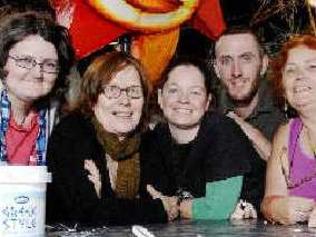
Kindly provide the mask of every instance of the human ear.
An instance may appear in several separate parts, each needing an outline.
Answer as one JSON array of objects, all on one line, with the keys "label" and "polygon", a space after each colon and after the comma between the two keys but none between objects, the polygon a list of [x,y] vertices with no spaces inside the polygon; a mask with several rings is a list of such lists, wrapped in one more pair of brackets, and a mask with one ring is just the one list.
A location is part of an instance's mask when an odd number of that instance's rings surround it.
[{"label": "human ear", "polygon": [[210,92],[207,99],[207,103],[205,107],[205,111],[208,110],[209,107],[212,101],[212,95]]},{"label": "human ear", "polygon": [[162,110],[163,105],[162,107],[162,89],[158,89],[157,94],[157,101],[159,105],[159,106]]},{"label": "human ear", "polygon": [[218,79],[219,78],[220,80],[220,73],[219,66],[216,59],[214,59],[212,64],[214,69],[214,71]]},{"label": "human ear", "polygon": [[267,55],[265,53],[262,58],[262,63],[260,71],[260,76],[263,76],[266,72],[268,67],[269,61],[269,59]]}]

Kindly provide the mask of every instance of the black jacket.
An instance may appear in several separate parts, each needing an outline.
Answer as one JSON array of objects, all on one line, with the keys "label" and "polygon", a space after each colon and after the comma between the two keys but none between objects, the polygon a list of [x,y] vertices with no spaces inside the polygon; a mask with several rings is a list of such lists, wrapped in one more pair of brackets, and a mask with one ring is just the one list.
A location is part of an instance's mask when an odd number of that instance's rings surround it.
[{"label": "black jacket", "polygon": [[[49,223],[56,222],[79,223],[91,225],[98,225],[115,224],[119,225],[139,223],[163,222],[167,221],[167,216],[160,200],[154,200],[149,197],[145,190],[145,185],[147,181],[143,179],[143,157],[141,154],[141,173],[140,198],[132,200],[118,199],[111,187],[110,180],[106,166],[105,152],[97,139],[94,127],[90,121],[79,114],[74,114],[67,117],[55,128],[49,141],[48,154],[48,167],[53,177],[53,182],[48,185],[47,202],[47,220]],[[84,159],[94,160],[102,176],[102,198],[98,199],[93,185],[87,178],[88,173],[84,168]],[[142,150],[142,144],[140,150]]]},{"label": "black jacket", "polygon": [[204,115],[197,137],[189,144],[187,149],[184,145],[177,145],[172,138],[167,124],[158,124],[147,140],[146,151],[146,171],[150,171],[146,179],[160,191],[167,195],[174,195],[179,188],[190,193],[196,198],[205,196],[207,182],[217,181],[240,175],[244,176],[244,183],[241,198],[246,199],[255,205],[261,201],[263,194],[265,166],[263,161],[262,169],[253,166],[253,162],[260,160],[256,152],[248,139],[238,125],[230,118],[213,113]]}]

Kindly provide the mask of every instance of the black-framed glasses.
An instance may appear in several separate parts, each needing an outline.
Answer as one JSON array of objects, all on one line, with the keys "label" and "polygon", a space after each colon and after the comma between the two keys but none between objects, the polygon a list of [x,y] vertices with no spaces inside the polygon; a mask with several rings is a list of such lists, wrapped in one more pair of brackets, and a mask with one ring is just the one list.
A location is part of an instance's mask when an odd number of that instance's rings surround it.
[{"label": "black-framed glasses", "polygon": [[112,99],[114,99],[119,98],[122,92],[126,92],[127,96],[132,99],[140,99],[143,95],[142,87],[140,86],[132,86],[124,88],[121,88],[115,85],[108,85],[104,87],[104,94],[107,98]]},{"label": "black-framed glasses", "polygon": [[13,56],[9,55],[8,57],[14,60],[16,65],[16,66],[27,69],[31,70],[33,68],[37,65],[39,65],[42,72],[44,72],[50,74],[56,74],[60,71],[59,70],[58,60],[52,59],[45,59],[41,62],[37,62],[35,58],[31,56],[23,56],[19,57],[17,56]]}]

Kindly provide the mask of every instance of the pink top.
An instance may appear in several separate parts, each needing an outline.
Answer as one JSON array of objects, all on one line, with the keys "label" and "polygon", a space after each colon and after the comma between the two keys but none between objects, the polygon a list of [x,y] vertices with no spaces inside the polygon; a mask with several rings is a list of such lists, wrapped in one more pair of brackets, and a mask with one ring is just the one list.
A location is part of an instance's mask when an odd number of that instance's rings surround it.
[{"label": "pink top", "polygon": [[38,115],[34,114],[29,125],[25,127],[18,125],[14,120],[12,115],[10,118],[9,123],[8,130],[6,134],[6,138],[8,158],[8,163],[11,165],[36,165],[36,140],[39,132]]},{"label": "pink top", "polygon": [[297,196],[314,199],[316,202],[316,162],[315,157],[309,155],[304,152],[301,147],[300,142],[300,136],[303,126],[302,122],[299,118],[295,118],[290,120],[290,130],[289,145],[289,150],[290,174],[289,181],[297,187],[289,188],[289,192],[291,196]]}]

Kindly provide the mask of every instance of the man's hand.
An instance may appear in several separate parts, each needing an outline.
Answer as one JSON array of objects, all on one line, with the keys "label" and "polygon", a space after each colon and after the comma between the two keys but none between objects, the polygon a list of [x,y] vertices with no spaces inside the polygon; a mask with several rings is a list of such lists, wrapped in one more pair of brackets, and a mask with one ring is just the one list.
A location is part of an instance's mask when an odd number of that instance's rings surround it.
[{"label": "man's hand", "polygon": [[254,148],[255,148],[258,153],[263,160],[267,161],[271,154],[272,148],[271,142],[263,135],[261,131],[254,127],[249,123],[232,111],[226,114],[228,115],[227,116],[233,119],[240,127],[252,143]]},{"label": "man's hand", "polygon": [[231,216],[230,215],[230,219],[234,220],[249,219],[256,219],[257,217],[257,212],[256,210],[251,203],[241,200],[240,200]]}]

